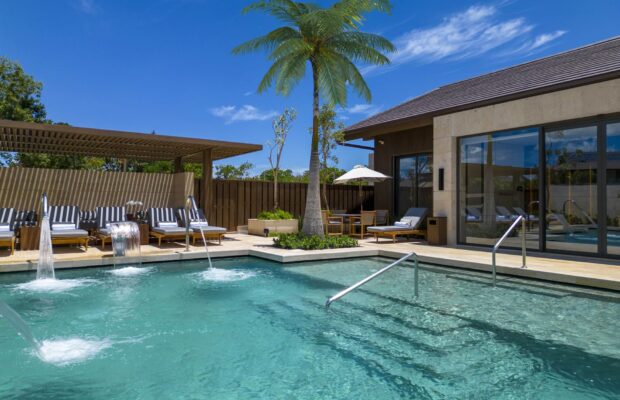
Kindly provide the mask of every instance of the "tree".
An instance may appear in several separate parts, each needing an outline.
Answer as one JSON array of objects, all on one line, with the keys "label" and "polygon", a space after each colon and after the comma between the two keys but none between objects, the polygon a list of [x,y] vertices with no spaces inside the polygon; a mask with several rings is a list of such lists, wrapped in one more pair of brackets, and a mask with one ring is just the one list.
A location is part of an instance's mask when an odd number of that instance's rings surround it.
[{"label": "tree", "polygon": [[280,163],[283,150],[292,122],[295,120],[297,115],[295,109],[290,109],[286,108],[283,113],[274,119],[272,123],[273,127],[274,137],[273,141],[267,143],[269,150],[268,160],[270,164],[272,171],[274,190],[274,209],[278,209],[278,176]]},{"label": "tree", "polygon": [[313,116],[308,190],[302,231],[306,234],[324,236],[320,208],[319,155],[319,94],[328,104],[346,106],[348,84],[367,101],[371,101],[371,93],[355,62],[379,65],[388,64],[389,60],[381,51],[394,51],[394,46],[382,36],[359,31],[365,14],[375,10],[388,12],[391,8],[389,0],[341,0],[328,7],[289,0],[262,0],[245,7],[244,12],[255,10],[265,12],[286,24],[262,36],[248,41],[234,48],[232,53],[241,54],[263,49],[270,52],[268,57],[273,63],[260,82],[258,89],[259,94],[275,84],[276,93],[286,95],[305,77],[307,64],[311,67],[312,76]]},{"label": "tree", "polygon": [[216,165],[215,177],[216,179],[229,180],[236,180],[248,178],[250,170],[254,167],[252,163],[246,162],[238,166],[230,165]]},{"label": "tree", "polygon": [[340,171],[336,168],[329,168],[329,164],[333,162],[334,166],[338,164],[338,157],[333,153],[338,144],[344,141],[344,123],[335,121],[336,114],[333,107],[329,105],[323,105],[320,110],[319,117],[319,140],[320,158],[321,172],[320,177],[323,184],[323,201],[326,209],[329,209],[327,194],[327,184],[332,182],[337,175],[331,175]]},{"label": "tree", "polygon": [[0,118],[15,121],[38,122],[47,122],[45,107],[41,101],[42,83],[37,81],[31,76],[25,73],[21,65],[4,57],[0,57]]},{"label": "tree", "polygon": [[[307,182],[307,176],[303,174],[301,175],[295,175],[291,169],[279,169],[278,172],[278,182],[284,183],[301,182]],[[256,179],[273,182],[274,180],[273,169],[269,169],[264,171],[256,177]]]}]

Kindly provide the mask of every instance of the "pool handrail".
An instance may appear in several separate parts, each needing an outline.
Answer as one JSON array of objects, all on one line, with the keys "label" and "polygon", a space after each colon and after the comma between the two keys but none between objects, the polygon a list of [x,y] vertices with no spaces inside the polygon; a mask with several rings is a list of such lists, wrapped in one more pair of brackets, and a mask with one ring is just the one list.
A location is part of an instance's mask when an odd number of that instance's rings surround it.
[{"label": "pool handrail", "polygon": [[521,221],[522,227],[522,259],[523,263],[521,268],[527,268],[526,259],[527,256],[526,251],[526,221],[525,216],[519,215],[498,241],[496,243],[492,250],[492,272],[493,286],[497,285],[496,284],[496,253],[502,243]]},{"label": "pool handrail", "polygon": [[351,286],[334,295],[334,296],[329,297],[324,306],[328,309],[332,302],[333,302],[338,300],[357,288],[363,285],[395,266],[403,262],[412,257],[414,257],[414,293],[415,297],[418,297],[418,258],[416,252],[411,252],[385,267],[378,271],[363,279]]}]

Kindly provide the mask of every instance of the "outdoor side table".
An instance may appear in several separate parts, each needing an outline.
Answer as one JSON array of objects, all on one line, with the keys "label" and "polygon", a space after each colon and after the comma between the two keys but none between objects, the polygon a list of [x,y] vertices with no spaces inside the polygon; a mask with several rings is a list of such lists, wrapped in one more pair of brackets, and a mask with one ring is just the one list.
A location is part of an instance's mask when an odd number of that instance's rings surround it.
[{"label": "outdoor side table", "polygon": [[19,240],[19,245],[21,250],[39,250],[40,232],[40,226],[22,226],[18,229],[20,229]]}]

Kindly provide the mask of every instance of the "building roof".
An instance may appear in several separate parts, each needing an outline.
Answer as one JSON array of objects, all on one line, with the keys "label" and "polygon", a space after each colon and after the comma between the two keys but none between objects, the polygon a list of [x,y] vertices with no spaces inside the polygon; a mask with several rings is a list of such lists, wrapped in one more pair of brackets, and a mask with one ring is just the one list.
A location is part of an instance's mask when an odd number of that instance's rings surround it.
[{"label": "building roof", "polygon": [[0,120],[0,151],[70,155],[105,157],[151,161],[173,160],[180,157],[189,162],[202,162],[202,151],[212,148],[212,159],[216,160],[261,150],[261,145],[182,137],[88,128],[59,125]]},{"label": "building roof", "polygon": [[350,126],[345,129],[347,139],[359,138],[370,132],[370,128],[425,118],[502,102],[591,83],[620,77],[620,36],[600,42],[547,57],[469,79],[443,86]]}]

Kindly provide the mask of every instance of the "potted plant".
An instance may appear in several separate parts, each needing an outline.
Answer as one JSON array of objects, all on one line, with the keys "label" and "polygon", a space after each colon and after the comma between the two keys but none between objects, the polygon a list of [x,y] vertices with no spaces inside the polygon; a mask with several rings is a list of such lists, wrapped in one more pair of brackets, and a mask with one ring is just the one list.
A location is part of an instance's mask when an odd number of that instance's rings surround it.
[{"label": "potted plant", "polygon": [[268,236],[273,233],[298,233],[298,220],[294,218],[292,214],[280,209],[276,209],[272,211],[262,211],[256,219],[248,219],[248,233],[253,235]]}]

